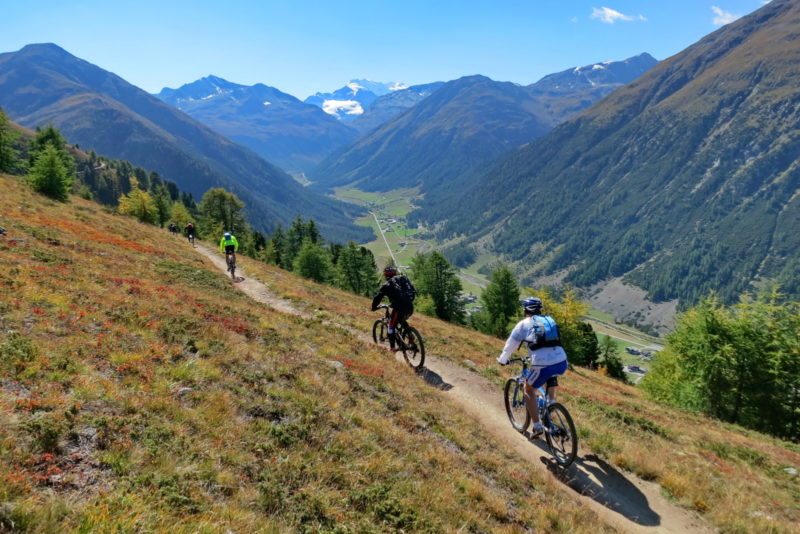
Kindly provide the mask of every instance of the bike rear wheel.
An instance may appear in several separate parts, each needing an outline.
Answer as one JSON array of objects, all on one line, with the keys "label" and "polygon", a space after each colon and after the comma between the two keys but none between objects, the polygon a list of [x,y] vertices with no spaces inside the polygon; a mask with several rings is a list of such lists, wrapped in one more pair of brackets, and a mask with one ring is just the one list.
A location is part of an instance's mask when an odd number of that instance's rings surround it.
[{"label": "bike rear wheel", "polygon": [[227,261],[228,271],[230,272],[231,276],[232,279],[235,280],[235,270],[236,268],[235,261],[232,255],[228,255],[227,257]]},{"label": "bike rear wheel", "polygon": [[568,467],[575,459],[577,455],[578,443],[578,436],[571,416],[565,407],[558,403],[552,403],[547,408],[547,420],[545,424],[545,438],[551,453],[558,464],[562,467]]},{"label": "bike rear wheel", "polygon": [[418,331],[414,327],[407,326],[399,331],[401,338],[400,343],[402,352],[407,363],[415,369],[420,369],[424,366],[425,356],[424,342]]},{"label": "bike rear wheel", "polygon": [[378,344],[385,344],[388,340],[388,335],[387,326],[384,320],[380,319],[375,321],[373,326],[372,333],[374,342]]},{"label": "bike rear wheel", "polygon": [[524,394],[524,385],[517,378],[509,378],[505,384],[504,393],[505,404],[508,417],[512,425],[519,433],[524,433],[530,423],[530,414],[528,413]]}]

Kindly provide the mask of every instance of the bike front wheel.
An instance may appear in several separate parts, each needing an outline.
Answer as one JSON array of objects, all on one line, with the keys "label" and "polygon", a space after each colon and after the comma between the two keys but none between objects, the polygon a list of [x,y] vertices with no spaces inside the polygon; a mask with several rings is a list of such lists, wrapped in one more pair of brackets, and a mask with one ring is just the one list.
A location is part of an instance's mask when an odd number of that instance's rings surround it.
[{"label": "bike front wheel", "polygon": [[505,384],[504,393],[505,405],[508,417],[512,425],[518,432],[523,433],[527,428],[530,422],[530,415],[527,410],[526,401],[524,395],[524,385],[517,378],[509,378]]},{"label": "bike front wheel", "polygon": [[373,325],[372,334],[374,342],[378,344],[383,344],[388,341],[388,337],[387,326],[384,320],[378,318]]},{"label": "bike front wheel", "polygon": [[409,326],[403,329],[401,335],[401,348],[406,362],[415,369],[420,369],[424,366],[425,354],[424,342],[419,332],[414,328]]},{"label": "bike front wheel", "polygon": [[558,464],[562,467],[568,467],[575,459],[577,455],[578,445],[578,436],[571,416],[565,407],[558,403],[552,403],[547,408],[547,420],[545,424],[545,435],[546,441],[552,455]]}]

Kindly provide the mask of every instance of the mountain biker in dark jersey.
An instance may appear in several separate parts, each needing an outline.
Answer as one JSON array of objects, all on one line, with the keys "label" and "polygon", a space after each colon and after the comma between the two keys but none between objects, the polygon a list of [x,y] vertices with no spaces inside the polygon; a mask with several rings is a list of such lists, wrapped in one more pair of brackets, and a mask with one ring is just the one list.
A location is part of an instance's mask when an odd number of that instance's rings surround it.
[{"label": "mountain biker in dark jersey", "polygon": [[400,275],[395,267],[389,266],[384,269],[383,274],[387,281],[381,285],[373,299],[371,309],[373,311],[377,310],[383,298],[388,296],[392,310],[388,326],[388,338],[391,350],[395,350],[396,344],[396,338],[395,327],[399,322],[407,320],[413,313],[413,297],[406,296],[400,288],[404,287],[407,284],[411,289],[413,294],[413,287],[407,277]]},{"label": "mountain biker in dark jersey", "polygon": [[195,230],[194,226],[192,222],[188,222],[185,227],[184,230],[186,237],[190,240],[194,240],[195,234]]},{"label": "mountain biker in dark jersey", "polygon": [[532,435],[541,434],[545,430],[539,419],[535,394],[535,389],[547,383],[548,401],[554,401],[555,389],[558,385],[557,376],[565,373],[568,365],[567,356],[561,344],[556,323],[549,315],[542,315],[543,305],[539,298],[530,296],[521,301],[525,317],[513,329],[497,362],[506,366],[510,357],[524,342],[527,346],[528,354],[531,360],[531,369],[524,387],[527,408],[533,422]]}]

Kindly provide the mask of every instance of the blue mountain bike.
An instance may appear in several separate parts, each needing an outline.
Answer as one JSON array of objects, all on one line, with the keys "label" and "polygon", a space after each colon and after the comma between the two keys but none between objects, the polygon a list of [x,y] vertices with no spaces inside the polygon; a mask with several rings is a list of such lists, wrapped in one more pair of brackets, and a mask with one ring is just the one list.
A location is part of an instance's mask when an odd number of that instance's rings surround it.
[{"label": "blue mountain bike", "polygon": [[[577,457],[578,437],[572,418],[567,409],[561,404],[557,402],[548,403],[546,390],[540,386],[537,391],[537,401],[539,417],[541,422],[545,429],[544,436],[550,452],[558,465],[564,468],[568,467]],[[521,433],[525,432],[530,423],[531,419],[527,409],[524,393],[524,385],[529,373],[530,358],[512,358],[508,363],[517,362],[523,364],[520,374],[507,380],[504,390],[504,397],[507,414],[513,427]]]}]

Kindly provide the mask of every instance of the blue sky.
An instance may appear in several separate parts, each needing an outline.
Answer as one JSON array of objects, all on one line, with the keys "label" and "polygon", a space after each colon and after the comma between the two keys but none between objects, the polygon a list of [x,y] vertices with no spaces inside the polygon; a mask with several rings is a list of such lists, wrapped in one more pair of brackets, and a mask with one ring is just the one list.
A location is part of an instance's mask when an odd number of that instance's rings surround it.
[{"label": "blue sky", "polygon": [[623,59],[644,52],[664,60],[730,21],[759,9],[766,0],[345,0],[233,0],[210,2],[199,0],[79,1],[49,0],[5,1],[0,26],[0,52],[13,52],[32,42],[53,42],[75,55],[117,74],[151,93],[166,86],[174,88],[210,74],[243,84],[265,83],[302,99],[315,92],[335,90],[354,77],[417,84],[481,73],[497,80],[529,84],[547,74],[600,61]]}]

